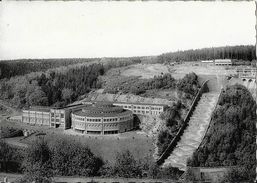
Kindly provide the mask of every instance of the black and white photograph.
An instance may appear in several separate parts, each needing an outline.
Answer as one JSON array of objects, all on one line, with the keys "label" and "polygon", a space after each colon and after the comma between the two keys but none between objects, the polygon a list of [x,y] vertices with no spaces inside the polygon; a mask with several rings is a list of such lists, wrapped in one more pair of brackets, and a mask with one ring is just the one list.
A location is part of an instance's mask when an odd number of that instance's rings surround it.
[{"label": "black and white photograph", "polygon": [[257,63],[256,54],[257,2],[249,1],[110,1],[79,1],[1,0],[0,5],[0,183],[251,183],[256,182],[257,141],[256,136],[257,123],[256,118],[256,81]]}]

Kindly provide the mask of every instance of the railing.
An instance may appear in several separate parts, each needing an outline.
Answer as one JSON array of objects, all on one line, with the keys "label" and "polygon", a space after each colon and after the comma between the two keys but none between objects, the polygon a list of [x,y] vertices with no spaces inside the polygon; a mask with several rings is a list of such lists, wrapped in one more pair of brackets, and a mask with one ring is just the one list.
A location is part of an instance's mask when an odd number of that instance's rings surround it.
[{"label": "railing", "polygon": [[195,108],[203,93],[207,91],[208,90],[207,83],[210,80],[206,80],[202,85],[200,89],[194,99],[191,105],[190,109],[187,114],[184,120],[184,122],[180,129],[179,130],[176,135],[172,140],[169,145],[161,155],[157,161],[157,164],[160,165],[161,165],[170,154],[176,146],[178,141],[179,141],[181,136],[184,132],[184,131],[188,125],[189,120],[192,115]]}]

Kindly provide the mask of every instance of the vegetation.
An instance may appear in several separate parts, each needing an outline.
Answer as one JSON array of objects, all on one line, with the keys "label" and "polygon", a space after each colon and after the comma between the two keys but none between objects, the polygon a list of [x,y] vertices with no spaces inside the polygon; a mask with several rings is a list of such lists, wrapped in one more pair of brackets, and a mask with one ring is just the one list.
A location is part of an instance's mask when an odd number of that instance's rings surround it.
[{"label": "vegetation", "polygon": [[[167,107],[164,112],[160,115],[160,118],[165,121],[165,126],[164,130],[160,131],[158,135],[157,142],[156,144],[158,148],[158,155],[160,155],[163,153],[177,133],[184,123],[182,116],[182,109],[184,109],[187,107],[180,101],[176,102],[172,107]],[[200,87],[197,79],[197,75],[194,73],[190,73],[180,80],[177,81],[176,85],[178,89],[181,93],[182,96],[179,98],[183,98],[185,97],[191,99],[197,94],[199,87]]]},{"label": "vegetation", "polygon": [[245,182],[249,181],[249,175],[248,170],[244,167],[239,167],[241,168],[237,167],[239,168],[232,168],[228,170],[228,171],[223,178],[222,177],[221,183],[238,183]]},{"label": "vegetation", "polygon": [[21,172],[21,168],[22,154],[23,149],[18,149],[14,147],[7,144],[4,140],[0,140],[0,173],[1,171],[8,172]]},{"label": "vegetation", "polygon": [[51,151],[52,163],[53,170],[55,175],[72,176],[70,175],[89,176],[99,176],[99,169],[103,166],[103,162],[101,158],[95,156],[87,146],[83,145],[80,143],[74,141],[70,142],[66,140],[60,139],[55,140],[51,141],[53,142],[49,142],[49,147]]},{"label": "vegetation", "polygon": [[58,67],[62,66],[66,66],[79,63],[92,61],[94,59],[21,59],[19,60],[9,60],[1,61],[0,64],[0,80],[4,78],[10,78],[14,76],[24,75],[30,73],[30,72],[45,71],[49,69]]},{"label": "vegetation", "polygon": [[99,88],[101,85],[98,80],[98,76],[104,74],[104,68],[102,64],[92,64],[88,66],[83,66],[69,69],[65,72],[61,72],[53,71],[48,74],[43,73],[39,75],[28,77],[24,76],[20,77],[12,78],[9,80],[2,80],[0,88],[0,96],[5,99],[9,100],[19,108],[31,106],[35,105],[50,106],[52,105],[57,106],[63,106],[70,102],[72,102],[78,98],[81,95],[85,94],[95,88]]},{"label": "vegetation", "polygon": [[218,105],[212,115],[212,120],[210,124],[210,127],[203,141],[203,145],[199,147],[197,151],[195,151],[192,158],[188,160],[188,166],[205,166],[209,167],[222,166],[244,166],[247,170],[248,180],[253,180],[256,174],[255,170],[256,164],[256,116],[256,104],[249,91],[243,85],[236,84],[228,87],[223,91],[219,100]]},{"label": "vegetation", "polygon": [[40,183],[48,183],[52,182],[53,172],[53,164],[52,162],[53,158],[51,154],[51,151],[47,143],[47,142],[42,139],[34,141],[36,142],[28,148],[27,148],[24,154],[24,158],[22,166],[24,170],[25,175],[21,180],[21,182],[32,182],[34,181]]},{"label": "vegetation", "polygon": [[149,79],[140,79],[137,77],[129,77],[119,80],[112,81],[107,84],[104,91],[107,93],[117,94],[118,92],[127,93],[131,93],[137,95],[145,94],[147,91],[152,90],[174,89],[176,89],[184,94],[186,98],[192,99],[197,92],[199,88],[198,79],[197,81],[197,76],[195,73],[191,73],[189,74],[188,74],[183,78],[179,80],[175,80],[172,76],[171,74],[166,74],[158,76],[153,77],[155,78]]},{"label": "vegetation", "polygon": [[244,60],[249,61],[256,60],[255,47],[256,46],[250,45],[242,45],[240,46],[229,46],[223,47],[207,48],[192,50],[180,51],[162,54],[163,55],[158,56],[157,61],[159,63],[179,62],[182,61],[196,61],[203,60],[224,59],[229,59]]},{"label": "vegetation", "polygon": [[166,108],[164,112],[160,115],[160,118],[165,121],[165,129],[159,132],[156,145],[157,145],[158,149],[158,155],[161,155],[165,150],[168,146],[172,140],[176,135],[180,128],[183,124],[184,122],[182,118],[181,111],[182,108],[185,108],[185,106],[179,101],[176,103],[171,107]]},{"label": "vegetation", "polygon": [[[88,177],[93,176],[131,178],[141,178],[145,177],[152,178],[161,178],[178,179],[183,172],[180,171],[176,168],[168,167],[170,168],[162,168],[157,166],[150,155],[143,158],[135,158],[129,150],[122,151],[116,155],[114,163],[107,162],[103,162],[102,159],[96,156],[84,145],[74,141],[64,140],[60,138],[54,139],[51,141],[46,140],[42,137],[38,137],[29,147],[21,151],[16,150],[10,151],[11,147],[7,144],[1,141],[0,152],[1,157],[0,162],[5,161],[5,165],[14,160],[14,154],[18,154],[22,157],[19,160],[19,172],[24,174],[24,176],[16,182],[30,182],[34,181],[40,183],[46,183],[51,182],[54,176],[84,176]],[[5,170],[5,166],[4,165],[0,171],[9,172]]]},{"label": "vegetation", "polygon": [[146,158],[137,160],[131,153],[128,149],[126,151],[119,153],[117,153],[115,163],[114,165],[107,164],[103,167],[102,172],[102,176],[107,177],[114,177],[135,178],[139,178],[146,177],[155,179],[159,178],[164,179],[178,179],[181,175],[183,172],[176,168],[171,167],[167,168],[162,168],[160,167],[154,162],[149,158],[147,156]]}]

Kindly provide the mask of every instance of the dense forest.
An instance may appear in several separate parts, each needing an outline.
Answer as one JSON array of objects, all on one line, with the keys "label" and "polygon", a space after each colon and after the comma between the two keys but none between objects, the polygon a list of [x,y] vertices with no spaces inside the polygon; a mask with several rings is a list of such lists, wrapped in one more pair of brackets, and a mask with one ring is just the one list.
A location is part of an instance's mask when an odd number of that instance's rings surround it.
[{"label": "dense forest", "polygon": [[41,75],[23,76],[7,79],[2,80],[0,84],[0,95],[3,99],[7,99],[20,108],[25,107],[36,105],[49,106],[53,105],[56,106],[63,106],[67,104],[76,100],[79,96],[84,94],[88,92],[92,89],[100,87],[101,85],[98,81],[98,76],[104,74],[104,68],[102,64],[90,64],[92,65],[77,67],[69,69],[65,72],[52,71],[48,74],[42,73]]},{"label": "dense forest", "polygon": [[256,51],[255,46],[251,45],[242,45],[240,46],[229,46],[221,47],[207,48],[191,50],[180,51],[162,54],[163,55],[159,55],[157,59],[159,63],[164,63],[184,61],[196,61],[203,60],[224,59],[229,59],[242,60],[249,61],[256,60]]},{"label": "dense forest", "polygon": [[93,59],[22,59],[18,60],[12,60],[0,61],[0,80],[4,78],[9,78],[15,76],[27,74],[33,72],[41,71],[45,71],[49,69],[58,67],[62,66],[66,66],[80,63],[93,61]]},{"label": "dense forest", "polygon": [[[9,145],[2,140],[0,140],[0,166],[0,172],[11,172],[22,173],[25,175],[16,181],[18,183],[34,182],[41,183],[51,183],[54,176],[83,176],[87,177],[98,176],[104,177],[139,178],[145,177],[149,178],[159,178],[178,179],[181,175],[183,173],[176,168],[168,167],[170,168],[162,168],[156,165],[149,156],[141,159],[135,158],[129,150],[122,151],[116,154],[114,163],[104,162],[101,158],[94,155],[88,147],[78,142],[58,138],[56,139],[46,140],[42,137],[38,137],[29,147],[21,150]],[[13,161],[15,164],[11,165]]]},{"label": "dense forest", "polygon": [[6,78],[10,78],[16,76],[20,76],[33,72],[44,72],[50,69],[61,67],[64,67],[72,65],[76,65],[80,66],[80,64],[95,63],[101,63],[105,65],[105,69],[109,69],[115,67],[119,67],[126,66],[132,64],[141,63],[141,61],[140,57],[132,57],[128,58],[95,58],[89,59],[91,58],[86,58],[54,59],[28,59],[10,60],[6,60],[0,61],[0,80]]},{"label": "dense forest", "polygon": [[194,153],[192,158],[188,160],[188,166],[203,166],[207,167],[226,166],[239,166],[246,171],[243,172],[248,174],[248,179],[254,180],[256,173],[256,125],[256,104],[249,91],[242,85],[237,84],[228,87],[222,92],[216,108],[212,115],[212,118],[208,132],[204,138],[203,143]]}]

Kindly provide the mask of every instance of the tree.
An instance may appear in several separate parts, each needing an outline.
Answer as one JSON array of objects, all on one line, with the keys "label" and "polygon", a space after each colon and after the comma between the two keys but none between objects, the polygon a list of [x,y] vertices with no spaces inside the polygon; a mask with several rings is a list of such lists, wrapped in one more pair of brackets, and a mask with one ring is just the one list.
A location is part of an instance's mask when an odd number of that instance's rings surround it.
[{"label": "tree", "polygon": [[85,176],[95,176],[99,175],[99,171],[102,166],[103,166],[103,162],[101,158],[97,157],[92,153],[88,147],[80,143],[66,140],[64,139],[56,139],[50,143],[50,147],[52,152],[52,159],[53,167],[55,174],[59,175],[68,176],[76,175]]},{"label": "tree", "polygon": [[228,170],[221,181],[221,183],[237,183],[246,182],[251,180],[249,173],[249,171],[244,167],[239,167],[237,168],[232,168]]},{"label": "tree", "polygon": [[42,138],[41,138],[34,141],[33,144],[28,147],[25,153],[25,157],[24,159],[23,166],[25,174],[23,180],[26,180],[26,182],[30,182],[34,181],[38,183],[50,183],[53,176],[52,162],[51,153],[50,149],[46,141]]},{"label": "tree", "polygon": [[113,169],[113,174],[120,177],[128,178],[132,178],[141,177],[142,175],[142,170],[141,170],[139,162],[136,160],[129,150],[126,150],[126,151],[119,153],[117,153],[114,166]]},{"label": "tree", "polygon": [[65,103],[70,103],[72,100],[73,95],[73,91],[72,90],[68,88],[64,88],[62,91],[62,98],[67,102]]},{"label": "tree", "polygon": [[7,143],[2,140],[0,140],[0,164],[2,161],[3,169],[6,173],[8,170],[8,164],[12,159],[13,150],[12,149]]}]

